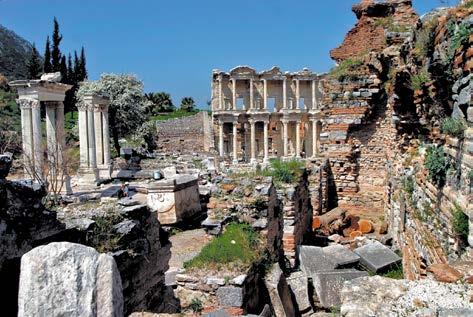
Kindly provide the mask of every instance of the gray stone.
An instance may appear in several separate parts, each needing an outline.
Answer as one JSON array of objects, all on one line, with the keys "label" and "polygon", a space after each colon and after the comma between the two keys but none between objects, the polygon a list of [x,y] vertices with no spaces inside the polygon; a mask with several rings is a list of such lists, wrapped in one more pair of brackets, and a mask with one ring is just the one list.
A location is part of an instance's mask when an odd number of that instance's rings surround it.
[{"label": "gray stone", "polygon": [[328,246],[323,248],[323,252],[328,259],[335,264],[335,268],[353,267],[359,262],[360,258],[359,256],[347,248],[339,244]]},{"label": "gray stone", "polygon": [[62,77],[60,72],[55,72],[53,73],[45,73],[41,75],[40,80],[42,81],[53,82],[57,82],[57,83],[61,81]]},{"label": "gray stone", "polygon": [[35,248],[24,255],[21,260],[21,270],[19,290],[18,316],[118,316],[123,316],[123,295],[120,275],[113,257],[105,254],[100,254],[94,249],[83,245],[64,242],[59,243],[53,243]]},{"label": "gray stone", "polygon": [[90,229],[95,223],[93,220],[85,218],[76,218],[70,219],[66,218],[65,220],[66,228],[67,229],[75,228],[81,231],[85,231]]},{"label": "gray stone", "polygon": [[168,286],[173,286],[177,285],[176,276],[178,274],[179,270],[177,269],[169,269],[165,274],[165,285]]},{"label": "gray stone", "polygon": [[0,156],[0,179],[4,179],[8,176],[10,169],[12,165],[12,156],[8,154],[3,154],[1,155]]},{"label": "gray stone", "polygon": [[437,316],[440,317],[469,317],[473,316],[473,309],[465,308],[453,308],[449,309],[439,309]]},{"label": "gray stone", "polygon": [[127,197],[120,199],[118,202],[119,205],[124,206],[126,207],[131,206],[139,205],[141,203],[137,200],[133,199],[130,197]]},{"label": "gray stone", "polygon": [[302,271],[308,276],[313,276],[315,273],[323,271],[331,271],[335,269],[336,265],[331,261],[329,259],[323,251],[321,247],[309,246],[304,246],[300,245],[302,246],[298,246],[298,254],[300,266]]},{"label": "gray stone", "polygon": [[297,305],[298,311],[303,314],[311,310],[311,305],[309,300],[308,285],[308,278],[304,273],[299,271],[300,272],[295,272],[290,274],[290,276],[286,279],[290,289],[294,295]]},{"label": "gray stone", "polygon": [[162,170],[162,175],[163,173],[164,178],[171,178],[177,175],[177,171],[175,166],[169,166],[171,167],[167,167]]},{"label": "gray stone", "polygon": [[276,262],[272,267],[270,272],[265,275],[264,279],[265,285],[268,291],[270,299],[271,304],[274,311],[275,316],[286,316],[291,317],[296,315],[296,311],[292,299],[291,293],[285,277],[282,271]]},{"label": "gray stone", "polygon": [[340,270],[321,272],[317,273],[312,276],[313,286],[319,302],[319,306],[325,308],[331,308],[340,306],[341,302],[340,293],[343,287],[344,282],[350,280],[361,277],[368,276],[367,272],[348,269],[346,270]]},{"label": "gray stone", "polygon": [[212,277],[208,277],[206,281],[206,284],[213,285],[217,285],[221,286],[225,285],[225,280],[224,278]]},{"label": "gray stone", "polygon": [[139,224],[138,221],[134,220],[125,220],[113,226],[114,230],[118,233],[122,235],[126,235],[131,233],[134,229],[138,227]]},{"label": "gray stone", "polygon": [[395,253],[387,247],[377,241],[368,244],[360,247],[353,251],[360,257],[360,262],[362,266],[363,266],[372,272],[376,273],[386,269],[395,264],[401,261],[401,258]]},{"label": "gray stone", "polygon": [[219,309],[219,310],[205,314],[204,317],[230,317],[230,315],[223,309]]},{"label": "gray stone", "polygon": [[230,286],[219,287],[216,293],[218,298],[219,304],[224,307],[241,307],[243,303],[243,298],[242,289],[238,287]]},{"label": "gray stone", "polygon": [[267,218],[262,218],[257,220],[252,224],[252,226],[253,228],[258,229],[265,229],[267,226],[268,222]]},{"label": "gray stone", "polygon": [[231,284],[239,286],[242,286],[244,282],[245,281],[247,276],[246,274],[241,274],[243,275],[240,275],[231,280]]}]

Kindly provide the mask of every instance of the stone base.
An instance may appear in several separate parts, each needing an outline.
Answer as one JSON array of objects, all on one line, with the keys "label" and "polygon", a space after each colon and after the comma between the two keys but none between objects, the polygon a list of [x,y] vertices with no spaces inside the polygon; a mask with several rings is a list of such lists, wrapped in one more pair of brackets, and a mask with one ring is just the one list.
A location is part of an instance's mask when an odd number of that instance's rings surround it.
[{"label": "stone base", "polygon": [[79,178],[78,184],[95,184],[99,179],[99,170],[97,169],[80,167],[78,172]]},{"label": "stone base", "polygon": [[98,178],[101,180],[110,180],[112,177],[112,170],[111,165],[107,164],[109,165],[104,165],[98,166],[97,170],[98,172]]}]

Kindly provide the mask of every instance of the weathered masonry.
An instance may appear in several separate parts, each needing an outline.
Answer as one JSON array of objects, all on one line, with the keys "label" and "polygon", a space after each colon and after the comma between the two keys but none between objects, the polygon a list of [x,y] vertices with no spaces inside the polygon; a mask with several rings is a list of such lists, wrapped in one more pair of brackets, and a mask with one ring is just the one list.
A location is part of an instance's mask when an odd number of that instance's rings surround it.
[{"label": "weathered masonry", "polygon": [[238,66],[228,73],[217,70],[213,70],[212,95],[212,109],[213,117],[218,127],[217,143],[220,156],[226,158],[231,158],[235,164],[241,161],[254,163],[260,161],[266,162],[272,157],[314,157],[318,155],[321,126],[319,103],[321,96],[319,85],[320,76],[306,69],[293,73],[286,72],[282,73],[278,67],[259,73],[247,66]]}]

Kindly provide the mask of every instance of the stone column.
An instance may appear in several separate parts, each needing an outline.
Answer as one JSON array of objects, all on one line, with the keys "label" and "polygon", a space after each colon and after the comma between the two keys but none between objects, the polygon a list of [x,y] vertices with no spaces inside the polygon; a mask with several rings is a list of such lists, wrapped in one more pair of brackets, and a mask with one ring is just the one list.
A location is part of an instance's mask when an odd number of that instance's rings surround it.
[{"label": "stone column", "polygon": [[286,157],[288,156],[288,121],[286,120],[282,120],[283,128],[283,156]]},{"label": "stone column", "polygon": [[316,81],[314,80],[311,81],[312,95],[312,109],[315,110],[319,107],[317,107],[316,86]]},{"label": "stone column", "polygon": [[253,79],[250,79],[250,110],[253,110],[254,108],[254,90]]},{"label": "stone column", "polygon": [[89,148],[88,149],[88,157],[89,167],[96,169],[97,166],[96,161],[96,148],[95,143],[94,112],[93,106],[92,104],[88,106],[87,112],[88,144]]},{"label": "stone column", "polygon": [[111,157],[110,152],[110,145],[109,124],[109,120],[108,107],[106,104],[104,107],[103,105],[102,118],[102,122],[103,150],[104,164],[108,165],[109,164],[110,164]]},{"label": "stone column", "polygon": [[233,106],[233,110],[237,110],[237,105],[236,88],[236,79],[234,78],[232,78],[232,98]]},{"label": "stone column", "polygon": [[238,140],[237,129],[238,121],[234,121],[233,124],[232,130],[233,136],[233,164],[238,164],[238,143],[237,145]]},{"label": "stone column", "polygon": [[95,141],[96,153],[95,151],[96,158],[96,162],[98,166],[104,165],[103,152],[103,138],[102,131],[103,133],[102,114],[100,105],[94,105],[93,109],[94,113],[94,123]]},{"label": "stone column", "polygon": [[16,101],[20,107],[21,113],[22,140],[24,166],[26,174],[32,176],[34,168],[33,145],[32,121],[31,106],[33,101],[35,100],[29,99],[17,99]]},{"label": "stone column", "polygon": [[33,145],[33,150],[34,168],[35,176],[39,177],[42,180],[44,180],[43,169],[43,152],[42,143],[41,120],[41,116],[40,101],[34,100],[32,103],[32,123]]},{"label": "stone column", "polygon": [[312,140],[313,148],[313,154],[312,152],[313,157],[314,157],[318,156],[319,152],[320,142],[319,138],[320,132],[320,125],[319,125],[317,120],[313,120],[312,123],[312,134],[313,142]]},{"label": "stone column", "polygon": [[87,106],[83,103],[78,104],[78,111],[79,131],[80,153],[80,167],[85,168],[89,167],[88,142],[88,135],[87,112]]},{"label": "stone column", "polygon": [[56,128],[56,102],[45,102],[46,106],[46,126],[47,144],[48,156],[49,164],[57,164],[56,158],[57,160],[59,155],[57,139]]},{"label": "stone column", "polygon": [[296,123],[296,157],[299,158],[301,157],[301,142],[300,133],[301,123],[299,119]]},{"label": "stone column", "polygon": [[255,130],[256,126],[256,122],[253,120],[249,120],[251,132],[251,138],[250,142],[251,144],[251,163],[256,163],[256,132]]},{"label": "stone column", "polygon": [[283,109],[286,110],[287,108],[287,81],[285,77],[283,80]]},{"label": "stone column", "polygon": [[264,110],[267,110],[268,109],[267,98],[267,80],[265,79],[263,79],[263,106]]},{"label": "stone column", "polygon": [[221,157],[224,157],[224,122],[219,121],[219,153]]},{"label": "stone column", "polygon": [[219,81],[219,110],[223,110],[224,109],[223,104],[223,78],[220,78]]},{"label": "stone column", "polygon": [[67,167],[68,162],[65,161],[65,156],[66,144],[64,128],[65,123],[64,112],[64,103],[61,101],[55,103],[56,109],[56,126],[57,154],[59,174],[61,178],[59,181],[64,185],[62,187],[68,195],[72,194],[71,179],[68,173]]},{"label": "stone column", "polygon": [[295,99],[296,103],[295,109],[299,109],[300,99],[300,84],[299,79],[297,79],[295,80],[296,88],[296,101]]},{"label": "stone column", "polygon": [[268,121],[264,121],[264,157],[263,161],[264,163],[268,163],[269,161],[269,145],[268,128],[269,124]]}]

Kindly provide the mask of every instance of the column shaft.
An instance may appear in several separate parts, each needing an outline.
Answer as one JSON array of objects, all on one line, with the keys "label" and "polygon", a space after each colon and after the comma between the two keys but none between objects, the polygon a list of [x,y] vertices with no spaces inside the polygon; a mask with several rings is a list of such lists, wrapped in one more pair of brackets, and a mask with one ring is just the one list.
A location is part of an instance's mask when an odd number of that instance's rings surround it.
[{"label": "column shaft", "polygon": [[79,127],[79,131],[80,153],[80,167],[84,168],[89,167],[88,150],[88,139],[87,116],[87,111],[85,107],[79,107],[78,115]]},{"label": "column shaft", "polygon": [[295,109],[299,109],[300,105],[300,83],[298,79],[297,78],[295,82],[296,84],[296,104]]},{"label": "column shaft", "polygon": [[250,139],[251,145],[251,161],[252,163],[256,162],[256,132],[255,130],[256,126],[256,122],[254,121],[250,121],[251,133],[251,141]]},{"label": "column shaft", "polygon": [[102,120],[102,114],[99,107],[94,107],[94,128],[95,136],[96,158],[96,162],[98,166],[100,166],[104,164],[103,153],[103,136],[102,134],[103,130],[102,125],[103,127]]},{"label": "column shaft", "polygon": [[268,131],[268,127],[269,123],[265,121],[264,124],[264,158],[263,162],[267,163],[269,159],[269,142]]},{"label": "column shaft", "polygon": [[285,77],[283,80],[283,109],[287,109],[287,82]]},{"label": "column shaft", "polygon": [[316,91],[316,81],[314,80],[313,79],[311,83],[312,85],[312,109],[315,110],[317,109]]},{"label": "column shaft", "polygon": [[223,104],[223,80],[222,77],[219,81],[219,110],[223,110],[224,109]]},{"label": "column shaft", "polygon": [[234,121],[236,122],[233,122],[233,132],[232,130],[233,136],[233,163],[236,164],[238,163],[238,152],[237,141],[238,143],[237,136],[237,128],[238,122]]},{"label": "column shaft", "polygon": [[263,81],[263,106],[264,110],[266,110],[268,109],[267,98],[268,98],[267,91],[267,81],[265,78]]},{"label": "column shaft", "polygon": [[97,167],[96,160],[96,153],[95,140],[94,121],[94,117],[93,108],[91,105],[88,107],[87,114],[88,138],[88,145],[89,147],[88,152],[88,156],[89,166],[94,169]]},{"label": "column shaft", "polygon": [[110,153],[110,144],[109,125],[109,121],[108,108],[104,108],[103,112],[102,113],[102,126],[103,146],[103,150],[104,164],[109,166],[111,158]]},{"label": "column shaft", "polygon": [[287,121],[283,121],[283,151],[284,157],[287,157],[288,155],[288,123]]},{"label": "column shaft", "polygon": [[58,151],[59,153],[58,158],[62,165],[64,162],[64,152],[66,144],[65,140],[64,125],[64,106],[63,102],[58,102],[56,105],[56,132]]},{"label": "column shaft", "polygon": [[300,158],[301,156],[301,140],[300,133],[301,123],[302,122],[298,121],[296,123],[296,157]]},{"label": "column shaft", "polygon": [[49,163],[54,165],[58,163],[58,157],[59,153],[58,149],[56,129],[56,105],[50,102],[46,102],[46,128],[48,156]]},{"label": "column shaft", "polygon": [[313,156],[317,156],[320,152],[320,138],[319,140],[321,126],[320,126],[319,122],[314,120],[313,124],[315,125],[315,130],[314,128],[315,134],[315,138],[314,136],[315,144],[314,142],[315,150],[315,155]]},{"label": "column shaft", "polygon": [[221,122],[219,124],[219,153],[221,157],[224,157],[224,124],[225,123]]},{"label": "column shaft", "polygon": [[250,109],[254,109],[254,94],[253,83],[253,79],[250,79]]},{"label": "column shaft", "polygon": [[43,169],[43,155],[42,140],[41,123],[41,119],[40,102],[35,100],[32,106],[32,123],[33,143],[33,147],[34,153],[33,157],[34,161],[34,169],[35,177],[39,177],[42,180],[44,180]]},{"label": "column shaft", "polygon": [[31,177],[34,168],[33,145],[32,123],[31,100],[19,99],[16,102],[20,105],[21,113],[22,137],[23,157],[25,173]]},{"label": "column shaft", "polygon": [[233,110],[237,110],[237,105],[236,88],[236,80],[234,77],[232,80],[232,98],[233,106]]}]

